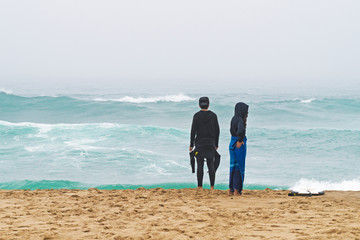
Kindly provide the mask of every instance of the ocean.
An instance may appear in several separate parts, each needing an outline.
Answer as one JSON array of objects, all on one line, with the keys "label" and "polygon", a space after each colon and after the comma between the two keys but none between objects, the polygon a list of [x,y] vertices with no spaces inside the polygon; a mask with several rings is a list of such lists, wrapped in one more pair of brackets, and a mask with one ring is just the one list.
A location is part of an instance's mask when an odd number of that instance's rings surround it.
[{"label": "ocean", "polygon": [[[249,112],[247,134],[248,139],[245,181],[245,189],[290,189],[296,187],[314,187],[326,190],[360,190],[360,95],[355,91],[339,91],[335,89],[331,91],[262,91],[255,88],[245,91],[221,92],[181,91],[170,95],[166,91],[150,92],[137,92],[93,93],[21,94],[6,90],[0,91],[0,189],[51,189],[66,188],[133,189],[141,187],[184,188],[196,187],[196,175],[191,173],[188,150],[192,117],[198,110],[198,98],[207,95],[210,99],[210,109],[217,114],[221,129],[219,151],[221,155],[221,163],[216,175],[215,189],[227,189],[229,173],[229,157],[228,146],[230,139],[229,126],[236,103],[242,101],[249,105]],[[205,188],[209,188],[209,179],[205,173],[204,180]]]}]

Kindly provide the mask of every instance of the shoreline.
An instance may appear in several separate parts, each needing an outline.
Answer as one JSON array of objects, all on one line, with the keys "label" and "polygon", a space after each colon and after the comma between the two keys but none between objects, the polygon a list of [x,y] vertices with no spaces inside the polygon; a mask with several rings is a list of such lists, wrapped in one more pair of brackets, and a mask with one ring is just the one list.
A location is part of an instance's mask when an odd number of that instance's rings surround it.
[{"label": "shoreline", "polygon": [[[85,183],[66,180],[17,180],[10,182],[0,182],[0,190],[33,190],[42,189],[40,190],[55,189],[59,190],[63,189],[86,190],[92,188],[96,188],[102,190],[125,190],[130,189],[135,190],[139,188],[152,189],[156,188],[171,189],[175,189],[196,188],[197,186],[196,180],[189,182],[169,182],[151,183],[143,184],[145,183],[133,184],[103,184]],[[245,189],[254,190],[263,190],[267,188],[278,190],[289,190],[291,186],[264,185],[266,184],[245,184],[244,187]],[[228,182],[220,182],[215,184],[215,189],[220,190],[228,190]],[[210,189],[210,185],[208,182],[204,182],[203,187],[206,189]]]},{"label": "shoreline", "polygon": [[134,190],[101,190],[92,188],[87,190],[66,189],[52,190],[0,190],[0,240],[15,239],[169,239],[232,239],[259,239],[263,238],[278,239],[359,239],[360,233],[360,191],[326,191],[325,195],[308,197],[288,197],[289,190],[244,190],[243,196],[228,196],[225,190],[192,189],[188,188],[178,189],[169,189],[157,188],[149,189],[141,188]]}]

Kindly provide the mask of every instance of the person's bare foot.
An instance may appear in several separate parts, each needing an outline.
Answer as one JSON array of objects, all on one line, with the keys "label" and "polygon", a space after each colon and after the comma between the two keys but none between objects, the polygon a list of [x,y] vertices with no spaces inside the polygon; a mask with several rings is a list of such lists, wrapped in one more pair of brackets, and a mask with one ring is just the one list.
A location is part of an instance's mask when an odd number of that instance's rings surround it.
[{"label": "person's bare foot", "polygon": [[237,196],[241,196],[242,195],[238,190],[234,189],[234,195]]},{"label": "person's bare foot", "polygon": [[228,191],[228,195],[233,195],[234,194],[231,190],[230,188]]},{"label": "person's bare foot", "polygon": [[214,190],[214,186],[211,186],[210,189],[213,190]]},{"label": "person's bare foot", "polygon": [[202,186],[199,186],[196,188],[201,189],[202,189]]}]

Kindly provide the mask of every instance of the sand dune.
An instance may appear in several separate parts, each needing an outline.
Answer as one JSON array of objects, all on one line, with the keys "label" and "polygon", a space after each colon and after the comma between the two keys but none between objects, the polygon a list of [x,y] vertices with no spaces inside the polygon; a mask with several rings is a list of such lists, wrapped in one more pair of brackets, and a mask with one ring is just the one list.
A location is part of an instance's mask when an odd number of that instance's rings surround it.
[{"label": "sand dune", "polygon": [[291,197],[287,196],[288,191],[261,190],[245,190],[243,196],[238,197],[228,196],[226,191],[216,190],[215,191],[191,189],[167,190],[159,188],[155,189],[119,190],[100,190],[96,189],[82,190],[0,190],[0,239],[112,239],[116,240],[121,239],[360,239],[360,192],[326,192],[324,196],[302,197]]}]

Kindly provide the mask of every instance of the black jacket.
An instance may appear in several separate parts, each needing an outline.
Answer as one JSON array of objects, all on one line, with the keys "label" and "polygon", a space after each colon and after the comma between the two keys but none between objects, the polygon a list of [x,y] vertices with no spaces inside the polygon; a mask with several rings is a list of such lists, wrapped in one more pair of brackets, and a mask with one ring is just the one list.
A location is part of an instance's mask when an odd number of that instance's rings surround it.
[{"label": "black jacket", "polygon": [[248,114],[248,110],[249,106],[247,104],[240,102],[236,104],[235,109],[235,113],[231,121],[230,128],[230,132],[233,137],[237,137],[239,142],[241,142],[244,140],[246,133],[246,128],[244,120],[245,116]]},{"label": "black jacket", "polygon": [[211,111],[200,111],[195,114],[194,115],[191,130],[190,143],[190,147],[196,146],[197,148],[202,147],[209,146],[218,147],[219,137],[220,131],[218,121],[216,114]]}]

